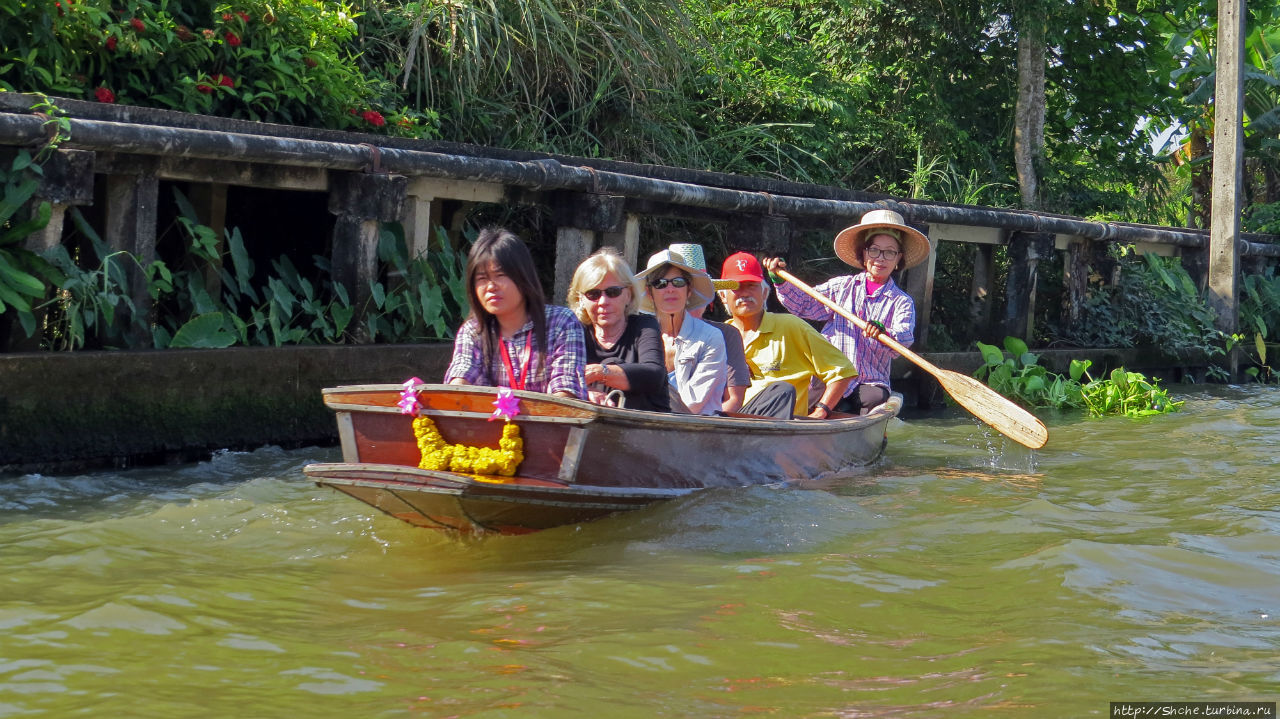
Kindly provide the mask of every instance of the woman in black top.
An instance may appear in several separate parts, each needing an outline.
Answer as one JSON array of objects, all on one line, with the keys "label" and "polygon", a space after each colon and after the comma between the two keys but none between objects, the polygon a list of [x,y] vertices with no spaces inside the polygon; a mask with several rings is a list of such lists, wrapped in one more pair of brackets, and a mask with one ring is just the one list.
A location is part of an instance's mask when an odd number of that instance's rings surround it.
[{"label": "woman in black top", "polygon": [[604,248],[585,260],[575,271],[567,297],[568,304],[584,325],[587,354],[585,376],[591,400],[604,404],[614,390],[622,391],[623,406],[629,409],[669,412],[668,382],[661,331],[654,316],[635,313],[639,295],[631,268],[613,248]]}]

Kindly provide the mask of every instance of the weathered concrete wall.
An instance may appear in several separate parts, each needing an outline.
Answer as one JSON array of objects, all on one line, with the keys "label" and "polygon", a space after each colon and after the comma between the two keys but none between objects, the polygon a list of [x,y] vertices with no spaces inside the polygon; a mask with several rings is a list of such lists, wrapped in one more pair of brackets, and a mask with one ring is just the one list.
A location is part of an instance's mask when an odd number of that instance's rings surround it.
[{"label": "weathered concrete wall", "polygon": [[[87,468],[199,460],[217,449],[246,449],[270,444],[288,447],[335,444],[338,438],[333,413],[322,404],[321,388],[346,384],[397,383],[416,375],[429,382],[441,380],[450,356],[451,344],[439,344],[57,353],[0,354],[0,472],[68,472]],[[1170,381],[1202,380],[1207,357],[1170,355],[1147,349],[1123,350],[1053,350],[1042,353],[1042,362],[1053,371],[1065,373],[1072,358],[1092,358],[1094,378],[1119,365]],[[894,388],[906,396],[907,416],[944,405],[944,396],[936,380],[901,358],[893,366]],[[982,363],[978,352],[925,354],[926,359],[943,368],[970,374]]]},{"label": "weathered concrete wall", "polygon": [[221,448],[241,449],[273,444],[288,447],[336,443],[336,427],[332,411],[323,406],[320,389],[343,384],[400,382],[412,376],[439,382],[448,363],[452,345],[392,345],[18,354],[0,354],[0,471],[64,472],[93,467],[196,460]]}]

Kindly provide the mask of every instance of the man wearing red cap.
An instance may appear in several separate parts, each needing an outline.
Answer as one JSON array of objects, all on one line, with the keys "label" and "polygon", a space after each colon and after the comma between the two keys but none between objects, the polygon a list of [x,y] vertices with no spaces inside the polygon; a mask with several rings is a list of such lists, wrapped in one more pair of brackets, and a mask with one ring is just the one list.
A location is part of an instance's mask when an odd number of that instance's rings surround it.
[{"label": "man wearing red cap", "polygon": [[[738,281],[738,288],[720,291],[720,297],[731,316],[730,322],[741,334],[746,357],[752,373],[752,380],[742,412],[787,418],[798,414],[820,419],[826,418],[835,404],[841,399],[857,372],[847,357],[804,320],[789,314],[766,312],[768,289],[760,263],[752,254],[740,252],[727,257],[723,265],[720,279]],[[814,376],[825,384],[823,395],[809,411],[808,387]]]}]

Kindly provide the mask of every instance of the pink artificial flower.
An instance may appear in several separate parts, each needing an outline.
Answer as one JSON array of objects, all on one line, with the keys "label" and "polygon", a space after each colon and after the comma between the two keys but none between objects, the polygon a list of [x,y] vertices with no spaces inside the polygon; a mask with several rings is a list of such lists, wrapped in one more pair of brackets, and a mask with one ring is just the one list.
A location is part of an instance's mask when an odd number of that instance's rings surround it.
[{"label": "pink artificial flower", "polygon": [[415,388],[417,385],[422,383],[421,379],[416,376],[402,383],[403,389],[400,394],[400,399],[397,404],[403,414],[416,416],[421,406]]},{"label": "pink artificial flower", "polygon": [[519,398],[515,397],[511,389],[506,387],[499,387],[497,391],[497,397],[492,404],[495,408],[489,419],[491,421],[497,419],[504,419],[508,420],[512,419],[520,412],[519,407]]}]

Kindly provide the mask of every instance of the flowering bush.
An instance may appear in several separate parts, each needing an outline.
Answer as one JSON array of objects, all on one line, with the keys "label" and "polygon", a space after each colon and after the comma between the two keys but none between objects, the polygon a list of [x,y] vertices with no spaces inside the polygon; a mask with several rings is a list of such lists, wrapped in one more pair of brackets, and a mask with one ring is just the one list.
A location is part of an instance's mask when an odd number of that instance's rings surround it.
[{"label": "flowering bush", "polygon": [[0,90],[44,93],[263,121],[419,136],[436,136],[436,115],[403,109],[393,82],[361,71],[352,54],[357,40],[356,14],[347,4],[302,0],[171,3],[163,0],[129,3],[127,10],[106,0],[57,0],[53,3],[0,3]]}]

